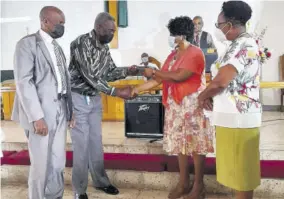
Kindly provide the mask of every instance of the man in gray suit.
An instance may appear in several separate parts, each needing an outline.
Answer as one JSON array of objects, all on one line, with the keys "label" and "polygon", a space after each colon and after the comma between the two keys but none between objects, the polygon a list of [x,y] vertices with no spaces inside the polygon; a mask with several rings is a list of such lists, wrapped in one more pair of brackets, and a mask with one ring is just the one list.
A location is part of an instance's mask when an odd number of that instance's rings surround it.
[{"label": "man in gray suit", "polygon": [[43,8],[40,13],[41,28],[37,33],[24,37],[17,43],[14,60],[14,69],[16,88],[16,94],[12,118],[13,120],[18,121],[25,131],[28,139],[28,145],[31,164],[29,176],[29,199],[59,199],[63,198],[64,186],[63,172],[65,167],[65,149],[67,126],[67,122],[72,120],[72,105],[70,79],[66,64],[66,60],[62,50],[55,39],[62,37],[64,33],[65,18],[63,12],[55,7],[49,6]]}]

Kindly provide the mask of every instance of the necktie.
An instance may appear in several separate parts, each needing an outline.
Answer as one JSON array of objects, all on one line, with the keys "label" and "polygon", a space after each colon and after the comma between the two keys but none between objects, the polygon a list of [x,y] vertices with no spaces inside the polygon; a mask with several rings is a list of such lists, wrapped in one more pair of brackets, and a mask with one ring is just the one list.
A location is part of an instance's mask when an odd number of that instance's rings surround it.
[{"label": "necktie", "polygon": [[65,67],[65,62],[63,58],[62,52],[58,43],[54,40],[53,39],[52,44],[53,44],[56,58],[56,60],[59,72],[61,77],[62,85],[62,91],[66,91],[66,84]]},{"label": "necktie", "polygon": [[199,48],[200,44],[199,39],[199,34],[197,34],[196,37],[196,44]]}]

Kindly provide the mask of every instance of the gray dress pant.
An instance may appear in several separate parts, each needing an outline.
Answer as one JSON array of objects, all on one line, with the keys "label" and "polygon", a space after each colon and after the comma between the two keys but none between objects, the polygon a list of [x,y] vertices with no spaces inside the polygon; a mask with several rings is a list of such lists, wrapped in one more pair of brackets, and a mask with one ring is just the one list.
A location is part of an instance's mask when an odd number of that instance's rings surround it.
[{"label": "gray dress pant", "polygon": [[66,103],[64,99],[58,100],[57,107],[50,107],[52,108],[56,108],[57,110],[56,122],[53,128],[49,127],[47,136],[42,136],[35,133],[34,129],[24,130],[28,138],[28,146],[30,159],[31,163],[30,168],[28,184],[29,186],[29,199],[60,199],[63,197],[64,187],[64,181],[63,174],[65,166],[66,160],[66,154],[65,150],[66,140],[67,125],[66,116]]},{"label": "gray dress pant", "polygon": [[93,182],[93,187],[105,187],[111,184],[110,182],[104,168],[104,161],[102,139],[102,103],[100,95],[91,97],[92,96],[88,97],[72,92],[72,97],[74,109],[75,123],[75,127],[71,131],[71,135],[73,150],[73,159],[72,182],[74,191],[78,194],[85,194],[88,184],[88,172],[90,171]]}]

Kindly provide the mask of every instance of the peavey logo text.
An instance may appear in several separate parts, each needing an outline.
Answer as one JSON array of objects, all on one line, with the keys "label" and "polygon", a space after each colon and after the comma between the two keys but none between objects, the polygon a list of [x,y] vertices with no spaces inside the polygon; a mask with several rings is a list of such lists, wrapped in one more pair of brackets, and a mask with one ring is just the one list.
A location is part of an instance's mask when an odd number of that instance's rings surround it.
[{"label": "peavey logo text", "polygon": [[150,106],[149,106],[145,104],[144,105],[140,105],[139,108],[138,112],[142,111],[146,111],[150,109]]}]

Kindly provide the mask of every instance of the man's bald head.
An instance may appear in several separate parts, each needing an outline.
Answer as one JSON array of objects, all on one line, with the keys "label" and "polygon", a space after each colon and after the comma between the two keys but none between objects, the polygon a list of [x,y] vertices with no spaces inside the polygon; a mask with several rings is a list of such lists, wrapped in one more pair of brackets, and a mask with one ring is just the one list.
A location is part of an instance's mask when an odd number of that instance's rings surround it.
[{"label": "man's bald head", "polygon": [[110,14],[106,12],[101,12],[103,13],[99,13],[96,18],[95,21],[94,27],[95,29],[99,27],[101,25],[102,25],[108,21],[112,21],[114,22],[115,20]]},{"label": "man's bald head", "polygon": [[65,17],[63,13],[59,8],[52,6],[44,6],[40,12],[41,29],[47,33],[52,37],[55,39],[61,37],[64,33],[64,31]]},{"label": "man's bald head", "polygon": [[195,16],[193,19],[194,27],[195,25],[194,31],[197,32],[201,32],[204,24],[203,21],[202,17],[200,16]]},{"label": "man's bald head", "polygon": [[59,8],[52,6],[46,6],[42,8],[40,12],[40,19],[41,21],[51,16],[51,15],[58,14],[63,14],[63,13]]},{"label": "man's bald head", "polygon": [[112,41],[115,31],[116,31],[115,20],[110,14],[106,12],[103,12],[98,14],[95,20],[94,27],[94,28],[99,40],[102,44],[106,44]]},{"label": "man's bald head", "polygon": [[196,16],[192,19],[194,20],[197,19],[203,21],[203,18],[200,16]]}]

